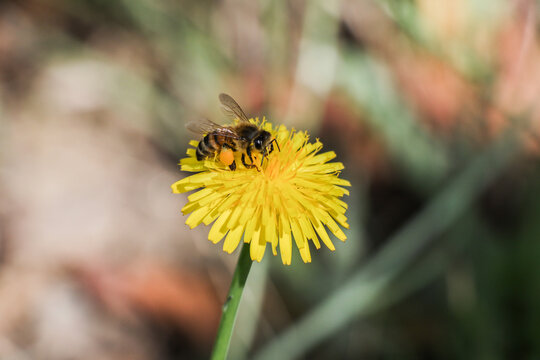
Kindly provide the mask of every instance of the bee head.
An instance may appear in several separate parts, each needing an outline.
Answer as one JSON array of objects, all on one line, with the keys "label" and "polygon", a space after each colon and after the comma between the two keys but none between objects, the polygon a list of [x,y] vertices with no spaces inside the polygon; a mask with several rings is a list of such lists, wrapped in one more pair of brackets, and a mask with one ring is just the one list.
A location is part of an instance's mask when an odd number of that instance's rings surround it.
[{"label": "bee head", "polygon": [[262,154],[261,165],[262,167],[264,160],[264,158],[274,150],[273,143],[275,142],[279,151],[279,146],[275,138],[272,138],[272,135],[267,131],[263,130],[253,141],[254,148]]},{"label": "bee head", "polygon": [[268,145],[271,140],[271,134],[267,131],[263,131],[253,140],[253,144],[256,150],[262,153],[265,153]]}]

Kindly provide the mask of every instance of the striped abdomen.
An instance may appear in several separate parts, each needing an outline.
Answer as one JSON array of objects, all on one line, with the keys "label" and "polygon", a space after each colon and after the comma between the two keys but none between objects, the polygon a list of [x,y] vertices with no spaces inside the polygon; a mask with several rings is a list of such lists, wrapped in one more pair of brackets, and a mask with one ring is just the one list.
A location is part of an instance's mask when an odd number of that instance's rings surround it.
[{"label": "striped abdomen", "polygon": [[236,151],[233,139],[216,133],[209,133],[200,141],[197,147],[196,154],[197,160],[201,160],[211,155],[213,155],[223,147],[226,147]]}]

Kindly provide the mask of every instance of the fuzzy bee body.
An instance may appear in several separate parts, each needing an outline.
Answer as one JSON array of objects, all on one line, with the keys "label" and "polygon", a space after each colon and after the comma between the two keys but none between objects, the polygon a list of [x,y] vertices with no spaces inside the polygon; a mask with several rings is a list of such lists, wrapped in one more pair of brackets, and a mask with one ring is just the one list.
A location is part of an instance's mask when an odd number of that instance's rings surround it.
[{"label": "fuzzy bee body", "polygon": [[[236,164],[233,153],[242,152],[241,158],[243,165],[247,168],[251,168],[256,167],[253,160],[252,154],[255,152],[262,154],[261,166],[264,157],[273,151],[273,143],[276,142],[268,131],[261,129],[256,125],[251,123],[243,111],[233,98],[225,94],[220,94],[219,98],[226,112],[234,116],[238,119],[238,124],[231,126],[221,126],[209,120],[203,120],[199,122],[188,124],[188,128],[194,132],[204,135],[197,147],[196,152],[196,157],[199,161],[209,157],[219,155],[220,161],[226,165],[232,170],[236,170]],[[246,161],[246,157],[250,159],[250,165]]]},{"label": "fuzzy bee body", "polygon": [[216,132],[211,132],[213,133],[206,134],[203,138],[199,143],[197,147],[196,154],[197,160],[201,160],[215,154],[223,148],[227,148],[232,150],[233,152],[237,151],[233,138],[220,135]]}]

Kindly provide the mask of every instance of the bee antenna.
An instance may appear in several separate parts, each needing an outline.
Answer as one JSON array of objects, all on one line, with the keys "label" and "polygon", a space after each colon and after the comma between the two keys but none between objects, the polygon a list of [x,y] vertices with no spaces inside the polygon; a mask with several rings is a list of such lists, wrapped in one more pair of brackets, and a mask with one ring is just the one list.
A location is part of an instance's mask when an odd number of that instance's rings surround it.
[{"label": "bee antenna", "polygon": [[276,145],[278,149],[279,152],[280,150],[280,148],[278,143],[276,139],[275,138],[270,142],[272,143],[273,141]]}]

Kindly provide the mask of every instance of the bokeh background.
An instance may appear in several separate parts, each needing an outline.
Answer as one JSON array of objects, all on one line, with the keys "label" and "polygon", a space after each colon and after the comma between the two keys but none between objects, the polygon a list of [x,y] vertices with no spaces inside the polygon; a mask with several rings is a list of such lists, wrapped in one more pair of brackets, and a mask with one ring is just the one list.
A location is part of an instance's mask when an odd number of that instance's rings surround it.
[{"label": "bokeh background", "polygon": [[293,0],[289,1],[249,0],[194,1],[180,0],[24,0],[0,2],[0,357],[6,359],[205,359],[209,354],[236,259],[205,239],[209,228],[188,229],[180,212],[187,198],[171,193],[170,184],[184,176],[177,165],[191,137],[184,125],[203,116],[224,123],[216,95],[224,91],[232,95],[248,114],[308,131],[337,153],[346,168],[341,175],[352,182],[348,215],[351,226],[346,244],[336,240],[336,251],[317,250],[311,264],[303,264],[297,253],[290,268],[268,252],[262,262],[254,264],[231,345],[230,358],[389,359],[540,359],[540,152],[540,28],[538,3],[532,0]]}]

